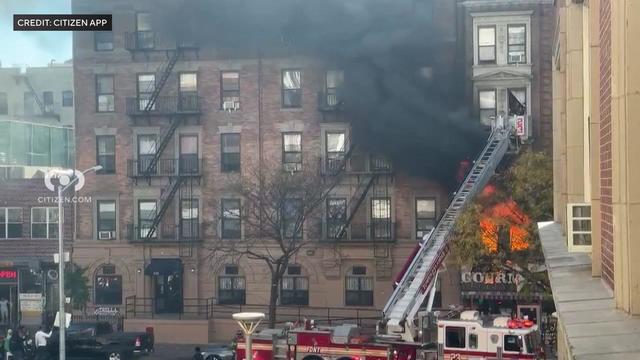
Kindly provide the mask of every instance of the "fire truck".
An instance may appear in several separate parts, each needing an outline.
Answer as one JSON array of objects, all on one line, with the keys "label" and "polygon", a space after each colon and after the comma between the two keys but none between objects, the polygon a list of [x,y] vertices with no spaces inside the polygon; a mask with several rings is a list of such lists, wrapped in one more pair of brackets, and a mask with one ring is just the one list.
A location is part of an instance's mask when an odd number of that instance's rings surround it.
[{"label": "fire truck", "polygon": [[[253,360],[425,360],[535,359],[540,358],[538,354],[538,326],[528,319],[492,318],[481,318],[477,311],[456,311],[457,315],[436,313],[431,311],[435,293],[435,284],[439,271],[448,252],[450,239],[454,225],[466,203],[487,183],[510,146],[510,131],[500,128],[494,128],[484,148],[456,192],[449,206],[433,230],[418,243],[396,279],[393,293],[384,308],[375,335],[366,335],[363,329],[355,325],[346,324],[338,326],[316,326],[311,319],[298,326],[292,326],[288,329],[266,329],[253,335],[251,345]],[[236,360],[245,360],[247,343],[241,339],[237,343]]]}]

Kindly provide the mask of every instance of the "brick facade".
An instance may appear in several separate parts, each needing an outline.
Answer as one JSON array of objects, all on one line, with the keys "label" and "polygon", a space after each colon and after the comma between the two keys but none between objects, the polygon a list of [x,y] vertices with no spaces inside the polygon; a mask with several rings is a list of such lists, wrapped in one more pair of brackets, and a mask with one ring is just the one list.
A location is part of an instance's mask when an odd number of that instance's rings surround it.
[{"label": "brick facade", "polygon": [[600,116],[601,120],[600,127],[600,162],[601,223],[602,278],[613,290],[614,286],[614,264],[613,231],[612,180],[613,173],[612,168],[612,148],[611,99],[611,7],[610,0],[601,0],[600,5],[600,90]]},{"label": "brick facade", "polygon": [[[294,55],[246,56],[224,56],[211,49],[201,49],[198,56],[188,52],[176,65],[160,96],[177,95],[179,72],[197,72],[197,94],[202,97],[200,120],[182,123],[160,158],[176,158],[179,151],[176,142],[178,134],[197,134],[204,168],[201,182],[194,185],[193,195],[199,199],[199,217],[203,227],[202,243],[194,244],[186,254],[178,245],[155,244],[150,246],[132,243],[127,225],[135,224],[137,199],[158,198],[167,184],[167,179],[135,182],[127,176],[127,162],[136,158],[136,134],[159,133],[168,128],[169,118],[159,116],[134,124],[126,112],[126,98],[136,97],[136,74],[154,72],[167,59],[164,52],[132,55],[124,47],[124,32],[135,30],[135,11],[143,11],[149,3],[114,0],[97,4],[91,1],[76,0],[73,12],[95,11],[100,7],[113,13],[114,29],[114,52],[94,52],[93,34],[89,32],[74,32],[74,80],[77,91],[76,110],[77,167],[82,169],[96,164],[96,134],[111,134],[116,136],[116,172],[111,175],[97,175],[87,181],[86,191],[96,199],[114,199],[117,207],[117,237],[112,240],[97,240],[95,203],[78,205],[78,234],[73,258],[89,268],[88,275],[92,282],[104,264],[116,265],[117,274],[123,276],[123,304],[115,304],[124,310],[126,297],[153,298],[153,278],[142,273],[152,258],[180,258],[184,266],[184,298],[216,298],[218,289],[218,278],[223,268],[211,251],[219,235],[218,215],[221,198],[233,195],[224,184],[239,177],[221,172],[221,133],[240,133],[242,172],[250,171],[261,164],[279,162],[282,157],[282,132],[302,131],[302,154],[307,159],[323,156],[324,130],[349,129],[349,123],[339,115],[325,115],[318,110],[317,93],[324,88],[325,71],[330,67],[320,59]],[[330,245],[318,242],[300,252],[295,259],[309,278],[309,305],[343,307],[344,303],[345,276],[354,265],[363,265],[374,279],[374,308],[381,308],[390,294],[393,277],[401,268],[415,243],[415,198],[431,197],[436,199],[437,213],[441,214],[449,203],[446,187],[426,179],[410,177],[397,168],[393,175],[383,176],[373,191],[390,195],[395,235],[393,241],[381,244],[370,242]],[[246,278],[247,304],[264,304],[268,302],[268,271],[263,263],[245,259],[240,262],[240,273]],[[220,110],[220,73],[229,69],[240,73],[240,110],[232,113]],[[300,69],[302,73],[302,108],[282,109],[281,90],[282,69]],[[115,84],[115,113],[96,113],[95,77],[99,74],[114,74]],[[457,296],[458,276],[455,271],[446,271],[443,280],[443,304],[459,303]],[[170,207],[164,217],[170,223],[178,218],[179,208],[177,203]],[[356,188],[344,183],[335,190],[350,196]],[[363,205],[365,222],[370,210],[369,196]]]}]

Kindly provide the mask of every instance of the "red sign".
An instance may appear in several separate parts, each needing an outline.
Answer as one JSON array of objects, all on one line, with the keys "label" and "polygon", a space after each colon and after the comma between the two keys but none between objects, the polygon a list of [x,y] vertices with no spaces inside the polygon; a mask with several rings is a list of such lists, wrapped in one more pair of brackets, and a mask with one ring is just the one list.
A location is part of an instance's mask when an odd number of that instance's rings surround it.
[{"label": "red sign", "polygon": [[13,270],[0,270],[0,279],[7,280],[16,280],[17,278],[17,271]]},{"label": "red sign", "polygon": [[517,116],[516,119],[516,135],[518,136],[522,136],[526,135],[526,126],[525,117],[523,116]]}]

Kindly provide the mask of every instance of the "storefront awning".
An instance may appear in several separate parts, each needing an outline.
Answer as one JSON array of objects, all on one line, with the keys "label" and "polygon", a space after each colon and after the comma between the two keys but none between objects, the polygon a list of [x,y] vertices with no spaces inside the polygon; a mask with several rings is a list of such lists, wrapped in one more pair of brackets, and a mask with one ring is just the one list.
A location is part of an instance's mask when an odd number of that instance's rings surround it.
[{"label": "storefront awning", "polygon": [[161,258],[159,259],[151,259],[151,262],[146,266],[145,271],[145,275],[149,276],[162,275],[182,274],[182,264],[180,259]]}]

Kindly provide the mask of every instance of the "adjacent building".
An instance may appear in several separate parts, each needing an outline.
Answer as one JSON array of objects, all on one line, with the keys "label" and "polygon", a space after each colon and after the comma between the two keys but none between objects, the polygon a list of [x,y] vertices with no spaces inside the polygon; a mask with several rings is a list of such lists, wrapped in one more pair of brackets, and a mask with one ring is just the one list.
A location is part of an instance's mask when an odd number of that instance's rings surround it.
[{"label": "adjacent building", "polygon": [[640,66],[634,56],[639,50],[635,36],[640,34],[640,10],[627,0],[593,0],[587,1],[555,1],[556,24],[553,52],[553,96],[554,222],[539,225],[558,314],[558,359],[601,359],[634,358],[640,354],[639,336],[640,292],[640,264],[637,260],[640,249],[637,237],[640,232],[638,220],[640,195],[635,186],[640,179],[639,146],[633,138],[640,133],[634,118],[640,82],[638,71]]},{"label": "adjacent building", "polygon": [[[104,169],[82,189],[93,201],[78,205],[73,261],[87,268],[91,289],[90,309],[114,308],[125,317],[125,328],[140,329],[154,325],[157,341],[194,343],[227,338],[236,331],[227,314],[234,309],[265,309],[269,296],[269,271],[262,262],[248,258],[219,260],[211,247],[221,239],[243,242],[242,199],[224,186],[230,180],[274,160],[288,171],[296,171],[307,160],[318,156],[328,177],[334,163],[346,163],[346,176],[322,207],[322,230],[312,244],[298,253],[289,268],[280,290],[281,312],[291,311],[340,318],[368,315],[376,319],[392,291],[393,280],[417,242],[433,226],[448,204],[449,196],[445,186],[423,178],[410,177],[389,162],[366,153],[352,154],[351,124],[339,110],[338,89],[345,73],[321,58],[275,51],[264,57],[196,47],[191,43],[161,40],[153,24],[156,2],[115,0],[100,2],[75,0],[72,7],[76,13],[113,12],[114,32],[74,32],[74,88],[84,90],[76,95],[76,167],[83,169],[100,163]],[[439,63],[431,64],[434,74],[447,70],[456,52],[455,22],[440,18],[438,30],[449,35]],[[455,271],[445,271],[439,286],[440,305],[458,304],[459,277]],[[456,5],[449,1],[436,1],[433,8],[455,20]],[[350,218],[346,235],[337,239],[329,228]]]}]

